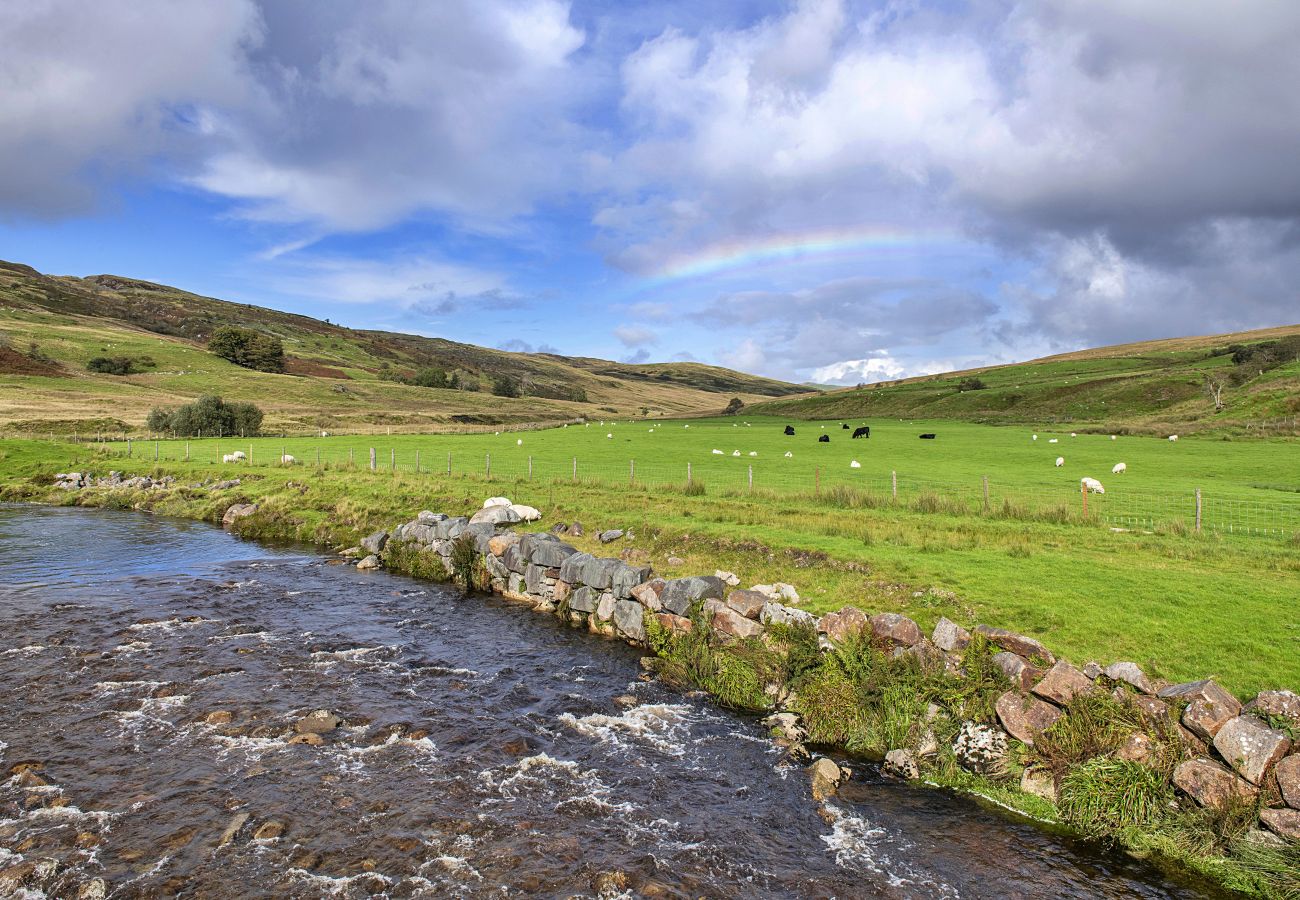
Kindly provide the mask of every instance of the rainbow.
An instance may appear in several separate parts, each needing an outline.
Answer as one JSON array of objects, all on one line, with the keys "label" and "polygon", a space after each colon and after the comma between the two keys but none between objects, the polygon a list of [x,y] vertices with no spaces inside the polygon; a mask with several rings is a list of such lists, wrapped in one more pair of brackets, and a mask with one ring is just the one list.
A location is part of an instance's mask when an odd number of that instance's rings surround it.
[{"label": "rainbow", "polygon": [[679,281],[703,278],[772,265],[857,257],[869,252],[918,250],[924,247],[956,242],[955,233],[944,231],[901,230],[896,228],[873,227],[779,235],[714,244],[697,253],[679,256],[670,260],[646,281],[646,286],[655,286]]}]

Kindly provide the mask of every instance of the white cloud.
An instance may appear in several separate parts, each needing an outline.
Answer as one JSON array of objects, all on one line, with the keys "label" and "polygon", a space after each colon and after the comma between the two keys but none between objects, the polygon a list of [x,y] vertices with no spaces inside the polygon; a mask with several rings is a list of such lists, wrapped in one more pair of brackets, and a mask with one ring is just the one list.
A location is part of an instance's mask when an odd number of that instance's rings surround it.
[{"label": "white cloud", "polygon": [[501,275],[434,259],[414,258],[385,261],[343,258],[313,258],[297,262],[291,272],[274,278],[275,285],[281,292],[346,304],[384,304],[405,308],[420,308],[427,312],[449,312],[458,301],[472,297],[511,298],[506,281]]},{"label": "white cloud", "polygon": [[631,348],[657,343],[659,337],[657,333],[651,329],[644,326],[632,324],[633,325],[621,325],[613,329],[614,336],[625,346]]}]

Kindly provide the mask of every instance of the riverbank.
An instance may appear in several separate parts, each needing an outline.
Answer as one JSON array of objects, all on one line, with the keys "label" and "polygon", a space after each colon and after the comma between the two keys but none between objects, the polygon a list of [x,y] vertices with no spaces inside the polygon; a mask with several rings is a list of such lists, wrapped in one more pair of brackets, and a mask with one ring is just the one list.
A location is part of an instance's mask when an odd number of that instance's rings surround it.
[{"label": "riverbank", "polygon": [[[1203,687],[1160,698],[1158,681],[1134,666],[1062,669],[1044,644],[938,620],[931,639],[901,614],[842,611],[818,620],[773,622],[754,598],[734,598],[708,578],[688,590],[682,609],[654,610],[648,597],[639,620],[626,605],[652,574],[635,553],[649,553],[639,544],[620,544],[625,558],[596,566],[595,584],[544,572],[531,583],[508,562],[512,539],[503,535],[499,547],[480,547],[502,591],[568,617],[574,622],[650,644],[662,657],[661,675],[670,681],[705,688],[727,705],[756,712],[783,712],[795,718],[772,720],[792,745],[832,746],[875,757],[887,754],[900,775],[959,787],[1146,854],[1179,861],[1231,888],[1282,897],[1297,873],[1295,844],[1276,845],[1257,829],[1261,810],[1281,809],[1268,779],[1275,758],[1247,770],[1215,741],[1197,744],[1182,733],[1198,701],[1233,704]],[[42,470],[6,481],[5,497],[148,509],[216,521],[240,500],[253,509],[235,525],[249,537],[307,539],[341,548],[377,525],[389,527],[422,507],[468,512],[480,507],[484,485],[464,481],[452,497],[434,499],[427,480],[412,485],[390,476],[305,471],[301,482],[278,476],[196,488],[183,470],[161,488],[149,482],[57,489]],[[409,553],[404,528],[392,546],[375,547],[393,569],[426,576],[444,574],[427,552]],[[327,507],[307,499],[325,486],[310,481],[346,479],[352,490]],[[1264,721],[1287,742],[1265,755],[1282,755],[1290,748],[1286,721]],[[827,556],[803,567],[859,573]],[[1225,792],[1189,801],[1200,783],[1214,787],[1227,777]],[[629,596],[614,596],[614,570],[632,569],[619,583]],[[696,554],[696,571],[712,571],[705,552]],[[741,553],[772,557],[771,549],[749,547]],[[788,570],[801,569],[792,553],[781,560]],[[1041,684],[1050,677],[1065,683],[1067,689]],[[438,527],[433,518],[407,527]],[[1233,715],[1213,724],[1258,717]],[[449,532],[428,542],[452,540]]]}]

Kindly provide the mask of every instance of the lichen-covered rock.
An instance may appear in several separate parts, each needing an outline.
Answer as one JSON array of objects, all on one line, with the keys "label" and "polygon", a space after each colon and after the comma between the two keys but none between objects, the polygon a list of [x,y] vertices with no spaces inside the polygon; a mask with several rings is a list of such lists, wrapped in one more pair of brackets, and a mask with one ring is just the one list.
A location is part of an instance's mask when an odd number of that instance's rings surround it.
[{"label": "lichen-covered rock", "polygon": [[640,642],[645,640],[644,613],[644,607],[633,600],[615,600],[613,612],[613,621],[620,634],[632,640]]},{"label": "lichen-covered rock", "polygon": [[1300,753],[1296,753],[1283,759],[1277,764],[1275,772],[1282,797],[1289,807],[1300,809]]},{"label": "lichen-covered rock", "polygon": [[1256,788],[1235,774],[1209,759],[1199,758],[1183,762],[1175,770],[1172,781],[1176,787],[1188,795],[1200,806],[1212,809],[1221,809],[1233,800],[1249,800],[1255,796]]},{"label": "lichen-covered rock", "polygon": [[885,772],[907,780],[915,780],[920,777],[919,768],[914,755],[911,750],[903,748],[888,751],[885,755],[883,768]]},{"label": "lichen-covered rock", "polygon": [[1294,809],[1271,808],[1260,811],[1260,821],[1272,831],[1284,839],[1292,841],[1300,841],[1300,811]]},{"label": "lichen-covered rock", "polygon": [[999,774],[1006,770],[1008,745],[1006,733],[989,726],[971,721],[966,721],[962,725],[952,745],[954,755],[960,767],[977,774]]},{"label": "lichen-covered rock", "polygon": [[768,600],[764,595],[758,592],[746,590],[732,590],[727,595],[726,604],[740,615],[748,619],[758,620]]},{"label": "lichen-covered rock", "polygon": [[1004,651],[993,655],[992,661],[1012,683],[1017,690],[1028,691],[1042,676],[1042,670],[1038,669],[1016,654],[1009,651]]},{"label": "lichen-covered rock", "polygon": [[660,601],[664,609],[678,615],[688,616],[693,605],[698,602],[708,599],[722,599],[725,587],[721,580],[713,576],[702,576],[667,580],[660,595]]},{"label": "lichen-covered rock", "polygon": [[1279,716],[1290,720],[1295,726],[1300,727],[1300,695],[1288,690],[1271,690],[1262,692],[1246,706],[1246,710],[1257,715]]},{"label": "lichen-covered rock", "polygon": [[1158,696],[1163,699],[1187,702],[1181,721],[1184,726],[1206,742],[1212,742],[1222,726],[1240,713],[1242,705],[1235,697],[1211,679],[1169,686],[1159,691]]},{"label": "lichen-covered rock", "polygon": [[390,534],[386,531],[379,531],[363,538],[360,542],[360,546],[369,553],[374,554],[381,554],[388,542]]},{"label": "lichen-covered rock", "polygon": [[945,617],[941,617],[935,626],[932,636],[932,642],[941,650],[945,652],[958,652],[965,649],[971,638],[970,632]]},{"label": "lichen-covered rock", "polygon": [[257,510],[257,504],[244,504],[236,503],[227,508],[222,519],[222,525],[227,528],[231,528],[241,519],[254,514]]},{"label": "lichen-covered rock", "polygon": [[742,615],[722,601],[712,600],[705,601],[705,612],[709,617],[710,627],[717,633],[741,639],[760,637],[764,630],[762,625]]},{"label": "lichen-covered rock", "polygon": [[1113,681],[1127,683],[1142,693],[1152,695],[1156,693],[1154,687],[1138,665],[1132,662],[1123,661],[1113,663],[1105,668],[1103,674]]},{"label": "lichen-covered rock", "polygon": [[818,631],[826,635],[828,639],[834,643],[841,643],[859,635],[869,627],[869,621],[865,613],[855,607],[845,606],[837,612],[829,613],[821,617],[818,624]]},{"label": "lichen-covered rock", "polygon": [[577,552],[564,559],[560,566],[560,580],[573,585],[583,583],[583,571],[587,563],[595,558],[585,552]]},{"label": "lichen-covered rock", "polygon": [[975,633],[982,635],[993,644],[1026,660],[1042,660],[1048,665],[1054,664],[1056,660],[1050,651],[1039,641],[1007,630],[983,625],[975,627]]},{"label": "lichen-covered rock", "polygon": [[769,600],[764,606],[760,614],[759,621],[766,625],[774,623],[784,625],[807,625],[815,628],[818,624],[818,618],[806,611],[797,609]]},{"label": "lichen-covered rock", "polygon": [[599,599],[597,603],[594,616],[597,621],[606,622],[612,620],[614,611],[615,599],[612,593],[606,592],[599,595]]},{"label": "lichen-covered rock", "polygon": [[914,621],[907,617],[897,613],[885,612],[871,617],[869,621],[873,637],[877,640],[889,642],[904,647],[910,647],[919,643],[922,639],[922,633]]},{"label": "lichen-covered rock", "polygon": [[1082,672],[1064,660],[1060,660],[1048,670],[1040,680],[1033,686],[1032,691],[1035,695],[1062,706],[1066,705],[1076,696],[1089,693],[1095,686]]},{"label": "lichen-covered rock", "polygon": [[442,541],[448,541],[453,540],[459,536],[469,524],[469,519],[462,516],[449,518],[436,522],[433,526],[436,539]]},{"label": "lichen-covered rock", "polygon": [[739,577],[733,572],[722,570],[715,570],[714,576],[722,580],[725,585],[733,587],[738,586],[740,582]]},{"label": "lichen-covered rock", "polygon": [[318,709],[301,717],[295,724],[295,731],[300,734],[323,734],[334,730],[340,726],[343,720],[329,710]]},{"label": "lichen-covered rock", "polygon": [[1238,773],[1253,784],[1259,785],[1272,766],[1284,757],[1290,748],[1290,739],[1282,732],[1271,728],[1261,720],[1249,715],[1242,715],[1230,720],[1218,731],[1213,742],[1215,750]]},{"label": "lichen-covered rock", "polygon": [[508,506],[497,505],[479,510],[470,517],[469,524],[474,525],[480,524],[499,525],[508,525],[517,523],[521,521],[521,517]]},{"label": "lichen-covered rock", "polygon": [[360,570],[373,570],[381,568],[381,561],[379,557],[373,553],[367,555],[357,562],[356,568]]},{"label": "lichen-covered rock", "polygon": [[1062,713],[1057,707],[1038,699],[1026,696],[1014,691],[1009,691],[1001,695],[995,705],[997,715],[1004,729],[1011,735],[1027,745],[1032,746],[1036,738],[1045,730],[1061,718]]}]

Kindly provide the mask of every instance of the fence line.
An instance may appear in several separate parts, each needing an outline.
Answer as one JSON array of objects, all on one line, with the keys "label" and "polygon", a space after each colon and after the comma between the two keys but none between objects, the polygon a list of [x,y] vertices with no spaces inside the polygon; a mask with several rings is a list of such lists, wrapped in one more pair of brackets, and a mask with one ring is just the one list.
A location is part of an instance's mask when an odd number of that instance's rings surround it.
[{"label": "fence line", "polygon": [[[986,475],[965,480],[941,480],[916,477],[905,473],[826,470],[821,466],[772,473],[756,472],[750,458],[709,458],[672,463],[588,461],[568,456],[493,459],[490,453],[448,453],[445,466],[422,462],[418,448],[401,451],[389,446],[387,471],[504,482],[560,482],[615,486],[700,486],[727,494],[812,495],[850,507],[897,504],[924,511],[1023,518],[1096,521],[1115,528],[1153,531],[1158,528],[1252,536],[1292,537],[1300,534],[1300,498],[1270,500],[1225,496],[1194,489],[1179,493],[1130,490],[1124,485],[1113,486],[1101,495],[1073,489],[1000,483]],[[358,454],[372,472],[380,471],[380,448],[365,440],[354,446],[313,447],[313,457],[282,464],[281,458],[295,448],[282,446],[278,456],[263,449],[254,462],[252,445],[246,444],[249,457],[230,466],[268,468],[313,465],[320,467],[360,469]],[[163,445],[159,442],[127,441],[123,447],[105,447],[103,453],[142,459],[222,463],[221,444],[213,443],[211,457],[185,442]]]}]

